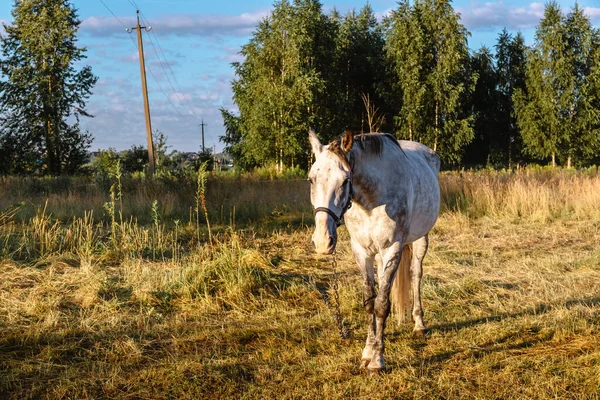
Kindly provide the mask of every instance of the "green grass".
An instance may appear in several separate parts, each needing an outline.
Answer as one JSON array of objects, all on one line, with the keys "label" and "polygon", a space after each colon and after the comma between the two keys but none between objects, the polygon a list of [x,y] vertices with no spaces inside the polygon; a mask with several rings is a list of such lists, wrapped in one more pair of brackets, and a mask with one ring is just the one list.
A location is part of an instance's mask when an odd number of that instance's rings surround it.
[{"label": "green grass", "polygon": [[[333,317],[324,301],[332,271],[330,258],[315,256],[310,245],[311,228],[290,222],[299,209],[290,206],[274,216],[267,206],[248,217],[252,222],[236,228],[226,223],[214,229],[214,246],[210,247],[204,224],[198,240],[195,221],[176,223],[162,212],[155,224],[150,211],[136,220],[93,215],[56,219],[52,203],[32,214],[12,216],[10,211],[0,213],[0,398],[327,398],[463,398],[496,399],[600,398],[600,238],[598,177],[594,174],[541,173],[528,175],[482,174],[442,175],[443,213],[432,233],[423,282],[424,317],[432,332],[425,339],[411,336],[412,326],[388,324],[386,342],[387,373],[371,377],[358,368],[366,330],[359,275],[351,256],[347,233],[342,226],[338,250],[341,310],[352,336],[341,340]],[[210,217],[218,207],[210,199],[219,186],[209,183],[206,190]],[[279,183],[292,193],[297,181]],[[267,200],[286,204],[288,194],[282,188],[283,198]],[[123,204],[135,201],[126,189]],[[253,183],[233,180],[244,187]]]}]

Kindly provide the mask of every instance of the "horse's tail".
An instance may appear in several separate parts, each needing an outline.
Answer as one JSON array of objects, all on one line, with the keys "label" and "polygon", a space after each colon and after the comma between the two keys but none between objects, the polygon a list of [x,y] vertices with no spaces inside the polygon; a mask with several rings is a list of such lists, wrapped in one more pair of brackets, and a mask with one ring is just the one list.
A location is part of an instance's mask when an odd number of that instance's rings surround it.
[{"label": "horse's tail", "polygon": [[411,308],[412,304],[411,297],[411,283],[410,268],[412,257],[412,243],[403,246],[399,265],[392,286],[391,291],[392,311],[396,318],[399,324],[405,323],[407,321],[406,314],[411,315]]}]

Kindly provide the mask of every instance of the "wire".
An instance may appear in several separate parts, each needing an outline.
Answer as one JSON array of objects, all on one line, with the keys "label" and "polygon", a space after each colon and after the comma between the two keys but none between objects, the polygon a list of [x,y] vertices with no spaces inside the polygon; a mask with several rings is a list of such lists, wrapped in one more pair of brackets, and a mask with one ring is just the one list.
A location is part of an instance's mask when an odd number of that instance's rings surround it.
[{"label": "wire", "polygon": [[[174,93],[182,93],[183,91],[169,63],[166,58],[165,54],[159,42],[158,36],[153,32],[155,31],[150,31],[150,37],[149,35],[150,41],[159,60],[159,62],[172,88]],[[180,98],[185,102],[189,113],[197,118],[200,118],[195,112],[193,107],[188,98],[182,95]],[[169,76],[169,75],[164,67],[166,65],[178,89],[176,91]],[[151,25],[145,16],[141,10],[140,13],[142,18],[147,25]],[[155,46],[151,36],[154,36],[156,42]],[[161,60],[161,55],[162,53],[162,60],[164,60],[164,65]],[[159,48],[157,52],[156,46]]]},{"label": "wire", "polygon": [[137,4],[134,0],[128,0],[131,5],[137,10],[139,10],[139,6]]},{"label": "wire", "polygon": [[[178,96],[178,92],[175,89],[171,80],[163,64],[159,54],[154,43],[152,39],[153,34],[160,49],[157,36],[151,30],[147,36],[153,48],[159,62],[160,67],[162,68],[174,94]],[[163,95],[164,95],[171,106],[180,117],[184,117],[180,112],[178,108],[174,105],[171,99],[165,91],[151,68],[147,68]],[[138,4],[133,0],[128,0],[131,5],[138,11],[139,11],[143,21],[147,26],[151,26],[145,17],[143,13],[139,8]],[[196,115],[185,96],[183,96],[184,101],[186,101],[189,108],[188,112],[192,115]],[[163,57],[167,66],[171,72],[171,73],[176,83],[177,81],[165,57],[163,51]]]},{"label": "wire", "polygon": [[[113,16],[125,29],[125,30],[129,32],[130,30],[116,15],[106,4],[103,0],[100,0],[100,1],[104,6]],[[129,37],[134,45],[137,49],[137,45],[134,39],[130,36]]]},{"label": "wire", "polygon": [[171,106],[180,117],[184,118],[184,117],[175,106],[160,84],[154,73],[149,67],[148,70],[156,83],[160,90],[166,98]]},{"label": "wire", "polygon": [[[178,96],[179,98],[179,93],[175,88],[167,71],[162,61],[159,53],[150,34],[148,37],[150,42],[157,57],[158,62],[165,75],[170,86],[174,94]],[[190,109],[186,110],[192,115],[193,115],[193,111],[192,113]],[[168,67],[169,65],[165,58],[165,62]],[[171,70],[171,74],[174,76]],[[185,96],[183,99],[186,100]]]},{"label": "wire", "polygon": [[103,0],[100,0],[100,1],[104,6],[122,26],[126,29],[128,29],[126,26],[115,14],[106,4]]}]

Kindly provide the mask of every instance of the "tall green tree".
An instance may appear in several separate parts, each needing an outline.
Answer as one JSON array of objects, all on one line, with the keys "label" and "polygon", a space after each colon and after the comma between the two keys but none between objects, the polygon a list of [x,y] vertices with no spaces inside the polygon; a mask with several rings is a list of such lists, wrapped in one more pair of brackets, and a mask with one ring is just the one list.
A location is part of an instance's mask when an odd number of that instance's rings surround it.
[{"label": "tall green tree", "polygon": [[526,71],[526,82],[527,94],[520,90],[516,91],[513,98],[517,114],[517,120],[527,152],[534,157],[543,158],[551,157],[553,166],[556,166],[556,155],[563,137],[564,131],[561,127],[560,110],[565,103],[562,95],[566,88],[568,70],[566,66],[563,15],[557,2],[549,2],[545,7],[544,16],[536,29],[534,48],[528,53]]},{"label": "tall green tree", "polygon": [[384,84],[385,80],[385,57],[384,48],[385,42],[382,28],[379,24],[370,5],[366,5],[358,13],[354,10],[349,11],[340,23],[337,37],[335,53],[336,57],[334,70],[337,88],[336,98],[338,107],[337,115],[341,122],[334,133],[338,136],[343,129],[349,128],[359,132],[369,131],[367,120],[365,105],[362,99],[363,95],[368,97],[372,105],[384,113],[387,109]]},{"label": "tall green tree", "polygon": [[296,0],[292,3],[286,0],[276,2],[272,14],[260,22],[249,43],[243,46],[241,53],[246,59],[234,65],[237,77],[233,84],[234,100],[240,111],[240,123],[244,156],[250,161],[259,164],[275,162],[281,171],[284,165],[294,165],[305,153],[306,134],[309,124],[315,121],[316,107],[323,103],[317,99],[326,87],[320,72],[325,69],[321,55],[327,48],[329,22],[322,12],[321,2],[314,0]]},{"label": "tall green tree", "polygon": [[[586,108],[584,112],[589,113],[591,124],[590,128],[591,130],[590,134],[594,139],[594,146],[599,146],[598,141],[600,138],[600,29],[596,29],[593,39],[593,50],[591,54],[591,62],[590,75],[586,82],[584,90],[584,95],[588,96],[588,108]],[[588,163],[593,163],[596,165],[600,165],[600,151],[596,151],[595,154],[590,155],[587,159]]]},{"label": "tall green tree", "polygon": [[517,123],[513,100],[513,95],[517,89],[524,91],[525,87],[526,47],[524,39],[520,31],[514,36],[505,29],[499,35],[495,47],[496,69],[498,81],[498,97],[496,106],[498,114],[499,139],[501,152],[501,161],[510,168],[514,162],[523,161],[522,149],[523,145],[520,132]]},{"label": "tall green tree", "polygon": [[0,150],[7,161],[4,167],[11,171],[27,172],[32,171],[54,174],[75,172],[86,160],[86,151],[91,143],[91,134],[79,131],[79,116],[90,116],[85,110],[86,102],[97,79],[88,65],[76,71],[75,64],[85,58],[85,48],[76,46],[76,36],[80,23],[76,10],[67,0],[14,0],[12,13],[14,20],[12,25],[3,25],[7,36],[1,38],[2,59],[0,65],[0,113],[1,117]]},{"label": "tall green tree", "polygon": [[553,166],[557,164],[557,159],[570,168],[576,156],[579,163],[595,154],[599,148],[599,141],[596,129],[598,122],[598,108],[593,104],[597,95],[596,84],[598,77],[595,65],[598,38],[598,34],[577,4],[566,18],[563,14],[557,2],[551,2],[546,5],[543,18],[537,28],[535,45],[528,55],[526,73],[526,93],[520,90],[515,92],[514,98],[518,122],[528,154],[541,158],[550,158]]},{"label": "tall green tree", "polygon": [[459,16],[452,7],[449,0],[415,0],[411,6],[408,0],[399,1],[398,9],[393,11],[387,22],[387,39],[386,48],[396,72],[396,77],[403,95],[403,104],[398,116],[401,123],[400,134],[427,144],[439,152],[443,160],[453,163],[458,162],[462,154],[462,147],[473,139],[473,117],[465,106],[476,81],[477,76],[469,69],[469,57],[467,43],[468,32],[459,21]]},{"label": "tall green tree", "polygon": [[251,167],[252,165],[247,163],[247,161],[244,157],[243,144],[242,142],[243,138],[241,130],[241,118],[235,115],[227,109],[219,108],[222,116],[225,129],[225,135],[219,137],[220,141],[226,144],[223,151],[231,156],[236,166],[240,166],[243,168]]},{"label": "tall green tree", "polygon": [[413,8],[407,0],[399,1],[397,9],[393,10],[389,18],[385,21],[386,29],[386,53],[397,82],[394,86],[396,90],[402,93],[402,106],[395,118],[400,136],[413,140],[420,140],[420,132],[424,132],[427,118],[426,113],[427,74],[431,69],[426,65],[424,57],[428,47],[430,48],[429,38],[424,31],[418,14],[421,9]]},{"label": "tall green tree", "polygon": [[499,100],[498,81],[498,76],[492,52],[484,46],[473,54],[471,61],[471,70],[479,76],[472,97],[472,110],[474,117],[474,139],[465,147],[464,163],[474,165],[496,165],[502,161],[503,145],[503,127],[499,125],[500,115],[498,107]]},{"label": "tall green tree", "polygon": [[[293,4],[295,10],[293,22],[296,40],[300,43],[300,56],[303,61],[302,66],[304,73],[313,77],[311,88],[312,102],[306,109],[306,119],[303,124],[300,124],[298,133],[303,152],[307,160],[310,155],[307,151],[306,126],[313,126],[323,132],[332,136],[340,134],[344,129],[337,124],[338,118],[333,97],[337,92],[335,77],[337,73],[335,66],[335,41],[337,36],[339,24],[330,16],[324,14],[320,0],[294,0]],[[331,131],[336,133],[331,135]]]},{"label": "tall green tree", "polygon": [[598,31],[593,28],[589,18],[585,16],[577,2],[565,20],[565,34],[567,67],[569,71],[565,96],[565,108],[568,114],[564,116],[565,122],[566,135],[568,142],[564,143],[562,155],[567,158],[567,166],[571,167],[572,159],[577,158],[579,164],[597,155],[600,149],[600,136],[598,130],[600,123],[600,108],[598,102],[600,94],[598,83],[600,79],[598,59],[600,37]]}]

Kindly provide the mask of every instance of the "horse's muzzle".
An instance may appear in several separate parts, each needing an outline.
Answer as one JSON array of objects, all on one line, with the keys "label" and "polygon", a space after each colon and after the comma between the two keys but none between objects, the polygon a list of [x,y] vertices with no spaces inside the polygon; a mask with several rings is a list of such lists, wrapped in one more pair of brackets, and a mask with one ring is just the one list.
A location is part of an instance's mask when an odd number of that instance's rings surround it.
[{"label": "horse's muzzle", "polygon": [[317,253],[320,254],[328,255],[333,253],[336,247],[337,241],[337,235],[334,229],[333,234],[328,229],[322,230],[316,229],[312,237],[312,242],[314,246]]}]

